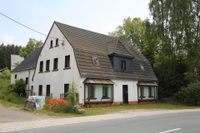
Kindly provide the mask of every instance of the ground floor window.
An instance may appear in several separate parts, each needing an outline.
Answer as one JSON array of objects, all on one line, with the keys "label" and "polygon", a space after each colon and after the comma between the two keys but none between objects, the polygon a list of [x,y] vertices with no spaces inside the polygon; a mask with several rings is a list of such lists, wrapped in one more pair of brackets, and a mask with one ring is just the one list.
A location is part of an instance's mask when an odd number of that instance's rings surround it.
[{"label": "ground floor window", "polygon": [[155,86],[140,86],[137,88],[139,88],[138,92],[139,94],[139,98],[140,100],[149,99],[156,99],[157,95],[156,97],[157,91],[157,87]]},{"label": "ground floor window", "polygon": [[64,97],[67,97],[69,90],[69,84],[64,84]]},{"label": "ground floor window", "polygon": [[112,101],[113,99],[113,86],[111,85],[98,85],[92,84],[89,84],[85,85],[85,102],[99,102]]},{"label": "ground floor window", "polygon": [[42,85],[39,85],[39,90],[38,95],[41,96],[43,95],[42,92],[43,94]]},{"label": "ground floor window", "polygon": [[46,96],[49,97],[50,97],[50,85],[46,85]]}]

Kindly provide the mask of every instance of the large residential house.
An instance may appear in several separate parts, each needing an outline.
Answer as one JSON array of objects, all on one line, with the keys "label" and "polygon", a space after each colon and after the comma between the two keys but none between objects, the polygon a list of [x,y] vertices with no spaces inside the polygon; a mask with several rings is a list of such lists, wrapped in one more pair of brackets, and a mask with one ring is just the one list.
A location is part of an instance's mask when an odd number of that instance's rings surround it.
[{"label": "large residential house", "polygon": [[105,104],[136,103],[142,101],[149,101],[157,99],[157,79],[148,60],[138,51],[133,46],[124,43],[117,38],[112,37],[94,32],[71,26],[58,22],[54,22],[51,28],[42,48],[37,49],[19,65],[12,71],[11,82],[14,83],[16,79],[25,79],[27,83],[27,88],[30,92],[29,95],[38,95],[56,98],[63,98],[65,94],[69,91],[69,87],[72,82],[76,84],[78,100],[80,104],[96,104],[100,103]]}]

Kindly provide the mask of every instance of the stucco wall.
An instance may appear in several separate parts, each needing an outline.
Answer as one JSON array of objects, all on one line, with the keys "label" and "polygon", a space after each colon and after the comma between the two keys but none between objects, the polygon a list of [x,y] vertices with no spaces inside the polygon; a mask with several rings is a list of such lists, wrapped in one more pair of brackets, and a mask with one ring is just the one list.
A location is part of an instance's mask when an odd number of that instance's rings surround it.
[{"label": "stucco wall", "polygon": [[112,79],[112,80],[114,83],[114,90],[113,88],[114,94],[114,102],[123,102],[123,85],[128,85],[128,100],[129,102],[133,102],[138,101],[137,96],[137,81],[129,80],[120,80]]},{"label": "stucco wall", "polygon": [[[73,49],[69,43],[65,38],[56,25],[54,24],[44,45],[38,60],[35,74],[34,79],[34,90],[35,94],[38,94],[38,91],[39,85],[43,85],[43,95],[47,94],[46,93],[46,85],[50,84],[50,88],[51,92],[52,93],[54,98],[59,98],[60,94],[64,93],[64,84],[69,84],[73,81],[75,81],[78,90],[77,90],[79,94],[79,102],[82,103],[83,101],[83,96],[84,94],[82,89],[84,89],[83,83],[82,83],[84,79],[81,79],[80,76],[77,66],[74,54]],[[50,72],[45,72],[39,73],[39,67],[40,61],[43,61],[43,71],[45,71],[46,67],[46,60],[50,60]],[[68,56],[66,55],[70,55],[70,69],[64,69],[65,63],[65,56]],[[53,71],[53,62],[54,58],[58,58],[58,71]],[[59,46],[55,47],[56,38],[59,38]],[[53,48],[50,48],[50,41],[53,40]],[[64,45],[61,44],[64,43]]]},{"label": "stucco wall", "polygon": [[[30,85],[26,87],[29,87],[26,89],[30,88],[29,89],[32,87],[30,86],[34,84],[33,83],[32,78],[34,73],[34,69],[30,69],[32,70],[29,70],[18,72],[13,73],[12,71],[11,76],[11,84],[14,84],[16,80],[23,79],[25,82],[27,76],[29,78],[29,82],[28,80],[29,84],[27,85]],[[17,77],[15,80],[15,75],[17,75]]]}]

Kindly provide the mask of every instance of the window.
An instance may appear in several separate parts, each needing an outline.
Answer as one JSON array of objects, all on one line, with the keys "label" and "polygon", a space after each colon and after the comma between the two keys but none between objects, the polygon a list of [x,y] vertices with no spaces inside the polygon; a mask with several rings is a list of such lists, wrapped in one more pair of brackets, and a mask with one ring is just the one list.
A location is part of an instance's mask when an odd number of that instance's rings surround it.
[{"label": "window", "polygon": [[53,48],[53,40],[51,40],[50,43],[50,48]]},{"label": "window", "polygon": [[141,63],[140,65],[140,69],[143,71],[145,71],[145,69],[143,65]]},{"label": "window", "polygon": [[50,85],[46,85],[46,96],[49,97],[50,97]]},{"label": "window", "polygon": [[154,97],[155,89],[154,87],[150,86],[149,87],[149,98],[153,98]]},{"label": "window", "polygon": [[57,37],[56,42],[56,46],[55,44],[56,47],[59,46],[59,39]]},{"label": "window", "polygon": [[17,74],[15,74],[15,79],[17,79]]},{"label": "window", "polygon": [[122,71],[126,71],[126,60],[121,60],[121,69]]},{"label": "window", "polygon": [[40,63],[39,72],[43,72],[43,61],[40,61]]},{"label": "window", "polygon": [[95,90],[94,85],[90,85],[89,88],[89,98],[92,99],[96,99],[95,96]]},{"label": "window", "polygon": [[29,80],[29,78],[27,76],[25,80],[26,86],[28,84]]},{"label": "window", "polygon": [[144,93],[144,87],[142,85],[140,88],[140,97],[141,99],[145,98]]},{"label": "window", "polygon": [[70,68],[70,55],[66,56],[65,57],[65,68]]},{"label": "window", "polygon": [[32,84],[31,89],[30,95],[32,96],[33,94],[33,86]]},{"label": "window", "polygon": [[103,86],[103,90],[102,94],[103,92],[103,97],[101,98],[108,98],[108,86]]},{"label": "window", "polygon": [[58,58],[54,58],[54,65],[53,70],[58,70]]},{"label": "window", "polygon": [[42,89],[42,85],[39,85],[39,90],[38,95],[41,96],[42,96],[43,90]]},{"label": "window", "polygon": [[94,66],[99,66],[100,65],[98,57],[94,56],[92,56],[92,62]]},{"label": "window", "polygon": [[50,71],[50,60],[46,60],[46,71]]},{"label": "window", "polygon": [[69,84],[64,84],[64,97],[67,97],[67,93],[69,92]]}]

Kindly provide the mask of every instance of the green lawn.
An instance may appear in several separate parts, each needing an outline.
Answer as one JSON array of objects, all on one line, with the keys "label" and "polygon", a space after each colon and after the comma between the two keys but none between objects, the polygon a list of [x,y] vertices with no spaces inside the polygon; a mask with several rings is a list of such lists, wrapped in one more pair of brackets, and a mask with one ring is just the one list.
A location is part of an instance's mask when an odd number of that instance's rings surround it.
[{"label": "green lawn", "polygon": [[81,116],[87,116],[96,115],[112,113],[121,111],[130,110],[145,109],[145,110],[162,109],[174,110],[177,109],[195,109],[200,108],[200,106],[192,106],[178,105],[166,103],[150,103],[146,104],[138,104],[126,105],[122,105],[106,107],[101,107],[85,108],[85,112],[84,114],[80,114],[64,113],[56,113],[52,111],[47,110],[43,109],[45,110],[32,111],[35,113],[43,113],[47,114],[51,116],[64,116],[68,117]]}]

